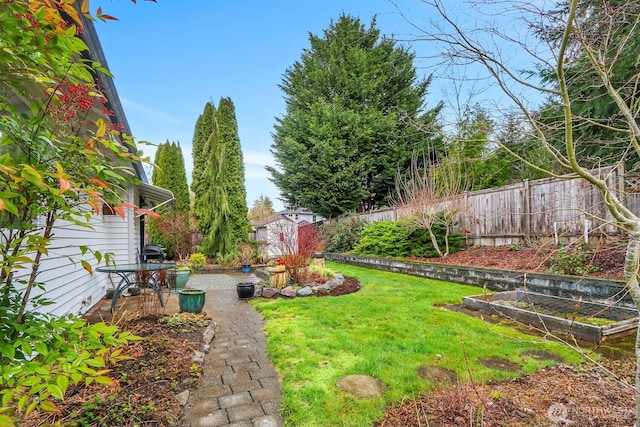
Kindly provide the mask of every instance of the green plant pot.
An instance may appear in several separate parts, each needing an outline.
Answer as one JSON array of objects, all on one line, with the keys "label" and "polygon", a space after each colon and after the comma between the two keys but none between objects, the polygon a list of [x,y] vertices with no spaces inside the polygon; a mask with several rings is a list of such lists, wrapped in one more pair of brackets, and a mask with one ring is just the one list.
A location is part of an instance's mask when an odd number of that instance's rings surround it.
[{"label": "green plant pot", "polygon": [[176,270],[175,275],[176,279],[175,284],[176,289],[181,289],[185,287],[189,279],[190,275],[190,271],[186,270]]},{"label": "green plant pot", "polygon": [[186,312],[195,313],[199,313],[202,311],[205,301],[205,291],[192,289],[184,289],[179,291],[179,306],[181,311]]}]

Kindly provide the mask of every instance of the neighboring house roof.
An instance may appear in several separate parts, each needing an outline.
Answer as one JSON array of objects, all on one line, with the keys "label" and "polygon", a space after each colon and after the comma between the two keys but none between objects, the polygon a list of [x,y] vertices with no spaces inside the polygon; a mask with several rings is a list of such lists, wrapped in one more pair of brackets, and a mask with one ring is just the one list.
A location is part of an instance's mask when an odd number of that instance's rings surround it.
[{"label": "neighboring house roof", "polygon": [[272,215],[260,222],[260,223],[256,224],[256,228],[261,228],[265,227],[269,224],[279,221],[283,220],[291,222],[293,222],[294,221],[280,213],[277,213]]},{"label": "neighboring house roof", "polygon": [[310,215],[314,215],[315,214],[311,211],[307,210],[306,208],[296,207],[298,208],[288,208],[278,212],[276,213],[280,214],[285,215],[292,214]]}]

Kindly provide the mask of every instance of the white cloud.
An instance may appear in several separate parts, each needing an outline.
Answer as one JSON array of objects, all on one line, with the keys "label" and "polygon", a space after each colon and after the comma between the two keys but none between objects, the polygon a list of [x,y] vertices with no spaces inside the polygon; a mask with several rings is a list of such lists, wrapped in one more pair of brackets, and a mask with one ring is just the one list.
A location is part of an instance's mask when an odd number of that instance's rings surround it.
[{"label": "white cloud", "polygon": [[270,165],[274,165],[275,163],[272,153],[268,152],[248,151],[244,151],[243,156],[245,164],[259,165],[264,166]]},{"label": "white cloud", "polygon": [[249,163],[245,162],[245,179],[252,179],[267,180],[271,176],[269,172],[265,170],[264,165],[258,165],[254,163]]},{"label": "white cloud", "polygon": [[181,121],[166,113],[147,107],[129,99],[125,98],[120,98],[122,104],[126,107],[128,112],[134,110],[149,116],[152,116],[157,119],[176,125],[181,124]]}]

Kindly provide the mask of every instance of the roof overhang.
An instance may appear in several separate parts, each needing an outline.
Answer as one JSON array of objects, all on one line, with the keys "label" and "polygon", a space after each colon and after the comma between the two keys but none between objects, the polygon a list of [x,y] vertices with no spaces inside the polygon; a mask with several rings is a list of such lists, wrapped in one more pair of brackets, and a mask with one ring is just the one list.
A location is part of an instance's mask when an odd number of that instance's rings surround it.
[{"label": "roof overhang", "polygon": [[173,193],[169,190],[146,183],[139,183],[138,188],[141,199],[140,203],[141,207],[154,209],[171,202],[175,199]]}]

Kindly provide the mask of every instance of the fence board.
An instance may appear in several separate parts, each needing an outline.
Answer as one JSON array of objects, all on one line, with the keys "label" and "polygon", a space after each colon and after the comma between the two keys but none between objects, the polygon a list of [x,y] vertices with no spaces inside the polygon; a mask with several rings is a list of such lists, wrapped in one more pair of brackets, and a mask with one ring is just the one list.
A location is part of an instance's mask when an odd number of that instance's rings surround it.
[{"label": "fence board", "polygon": [[[601,194],[595,187],[582,178],[568,176],[563,178],[549,178],[513,184],[501,187],[465,193],[461,201],[462,206],[458,215],[458,228],[467,233],[467,243],[474,245],[506,245],[514,243],[522,243],[530,239],[552,237],[558,240],[572,241],[584,235],[586,229],[590,236],[599,237],[618,236],[622,233],[615,227],[613,218],[607,211]],[[359,214],[362,219],[368,222],[391,221],[399,220],[409,215],[409,210],[401,207],[383,209]],[[616,168],[603,168],[594,172],[605,178],[609,188],[618,191],[623,186],[623,166]],[[628,208],[636,213],[640,213],[640,193],[617,195],[623,197]],[[428,207],[429,212],[442,211],[452,201],[440,201]]]}]

